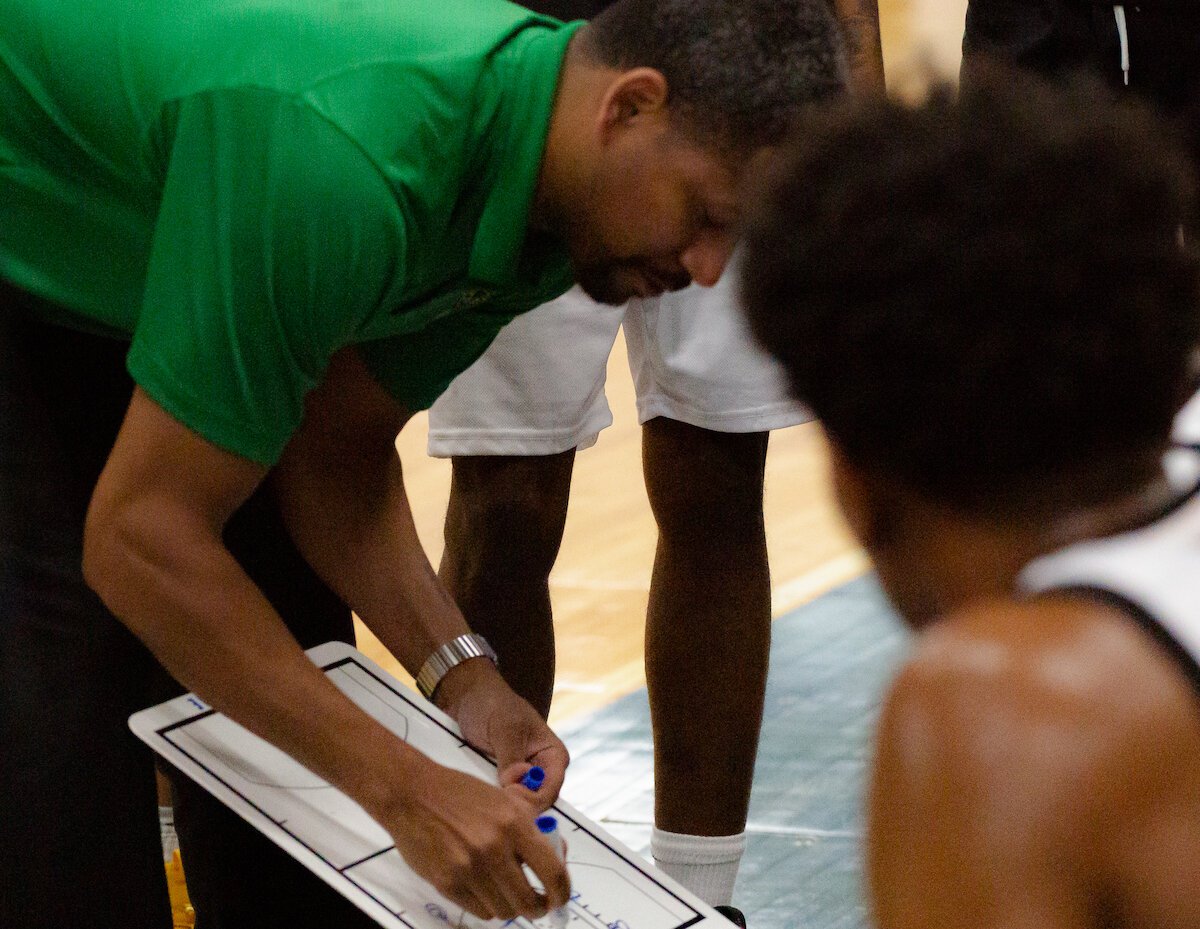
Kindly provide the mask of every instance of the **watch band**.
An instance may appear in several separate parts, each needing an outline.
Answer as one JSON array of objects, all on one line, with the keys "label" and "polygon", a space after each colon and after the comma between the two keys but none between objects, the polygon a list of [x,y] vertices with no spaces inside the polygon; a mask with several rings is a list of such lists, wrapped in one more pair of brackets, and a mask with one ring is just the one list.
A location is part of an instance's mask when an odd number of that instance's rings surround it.
[{"label": "watch band", "polygon": [[425,661],[416,677],[415,682],[418,689],[425,698],[432,700],[434,693],[444,677],[452,668],[467,660],[478,657],[488,658],[494,664],[498,665],[498,658],[495,651],[483,637],[475,633],[468,633],[457,637],[435,649]]}]

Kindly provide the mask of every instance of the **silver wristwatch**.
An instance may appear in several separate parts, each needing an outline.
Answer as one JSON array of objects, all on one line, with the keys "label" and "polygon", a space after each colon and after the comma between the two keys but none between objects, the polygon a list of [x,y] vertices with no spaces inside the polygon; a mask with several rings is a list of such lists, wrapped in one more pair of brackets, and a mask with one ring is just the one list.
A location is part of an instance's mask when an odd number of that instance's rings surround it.
[{"label": "silver wristwatch", "polygon": [[498,665],[498,658],[496,652],[482,636],[474,633],[468,633],[457,637],[434,650],[424,663],[416,677],[415,682],[418,689],[425,698],[432,700],[434,693],[444,677],[452,668],[471,658],[484,657]]}]

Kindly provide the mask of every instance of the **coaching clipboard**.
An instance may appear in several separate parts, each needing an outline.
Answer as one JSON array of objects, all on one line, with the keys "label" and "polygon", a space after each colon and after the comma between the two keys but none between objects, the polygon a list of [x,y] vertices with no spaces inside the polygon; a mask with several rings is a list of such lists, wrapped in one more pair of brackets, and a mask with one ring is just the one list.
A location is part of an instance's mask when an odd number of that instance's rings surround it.
[{"label": "coaching clipboard", "polygon": [[[378,922],[389,929],[477,929],[510,925],[549,929],[551,920],[478,920],[444,898],[407,866],[388,835],[358,804],[279,750],[189,694],[137,713],[130,718],[130,728],[142,740]],[[552,807],[568,846],[567,863],[572,882],[568,927],[572,929],[687,929],[703,924],[703,929],[729,929],[728,921],[561,799]],[[343,693],[404,741],[443,765],[496,784],[496,765],[464,741],[456,724],[436,707],[405,687],[356,649],[343,643],[327,643],[306,652]]]}]

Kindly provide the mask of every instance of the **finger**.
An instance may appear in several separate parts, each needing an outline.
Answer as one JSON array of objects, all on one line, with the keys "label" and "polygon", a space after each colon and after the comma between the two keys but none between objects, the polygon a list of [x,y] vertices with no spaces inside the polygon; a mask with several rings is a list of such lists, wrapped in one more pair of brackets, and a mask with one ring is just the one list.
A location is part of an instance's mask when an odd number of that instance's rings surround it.
[{"label": "finger", "polygon": [[529,832],[522,831],[518,848],[519,856],[538,878],[545,889],[548,908],[556,908],[567,904],[570,894],[570,879],[564,862],[551,846],[549,842],[532,827]]},{"label": "finger", "polygon": [[515,800],[519,802],[526,811],[527,815],[535,817],[543,812],[541,800],[538,794],[518,784],[509,784],[503,788],[504,792]]},{"label": "finger", "polygon": [[538,803],[542,809],[546,809],[557,799],[564,782],[569,759],[569,754],[565,746],[559,740],[539,751],[532,759],[533,763],[542,768],[544,772],[544,778],[541,786],[537,793]]},{"label": "finger", "polygon": [[485,860],[480,862],[480,866],[475,873],[471,889],[477,898],[491,909],[496,918],[511,919],[520,916],[538,918],[548,911],[545,897],[537,892],[531,885],[516,856],[515,834],[513,843],[498,849]]},{"label": "finger", "polygon": [[547,802],[542,801],[540,792],[545,778],[545,771],[539,766],[522,763],[512,765],[499,772],[499,781],[506,793],[519,800],[534,814],[540,813],[548,806]]},{"label": "finger", "polygon": [[492,919],[511,919],[518,915],[522,915],[510,900],[507,894],[501,889],[492,876],[493,867],[482,868],[476,880],[473,889],[475,896],[490,909]]},{"label": "finger", "polygon": [[535,918],[545,915],[548,910],[546,898],[531,886],[514,853],[506,856],[506,860],[495,864],[490,873],[491,882],[494,887],[497,898],[504,901],[504,907],[498,911],[504,919],[519,916]]},{"label": "finger", "polygon": [[478,871],[469,866],[465,858],[456,866],[452,866],[438,874],[428,874],[422,875],[447,901],[486,921],[495,918],[496,914],[490,903],[478,893]]},{"label": "finger", "polygon": [[521,779],[530,766],[523,763],[518,765],[511,765],[505,769],[498,771],[498,782],[506,795],[520,802],[524,809],[535,816],[542,811],[542,801],[539,795],[540,790],[534,790],[522,783]]},{"label": "finger", "polygon": [[481,919],[486,920],[496,918],[496,912],[471,889],[463,888],[452,891],[442,891],[448,901],[462,908],[467,912]]},{"label": "finger", "polygon": [[523,759],[498,768],[498,780],[501,786],[518,786],[536,792],[541,786],[545,777],[545,771],[539,766],[527,760]]}]

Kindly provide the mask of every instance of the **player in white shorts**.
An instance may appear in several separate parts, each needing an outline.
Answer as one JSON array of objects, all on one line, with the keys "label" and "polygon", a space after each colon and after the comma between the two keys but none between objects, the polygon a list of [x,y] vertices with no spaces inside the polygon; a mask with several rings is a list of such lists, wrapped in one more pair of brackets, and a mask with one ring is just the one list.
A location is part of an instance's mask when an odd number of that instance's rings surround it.
[{"label": "player in white shorts", "polygon": [[547,579],[561,542],[575,450],[589,447],[613,420],[604,391],[607,361],[620,326],[624,329],[643,433],[645,482],[660,534],[647,619],[647,674],[655,729],[657,805],[653,845],[660,862],[714,904],[729,903],[741,849],[762,705],[771,614],[762,500],[767,432],[806,421],[807,411],[788,396],[780,370],[753,342],[739,313],[733,311],[731,273],[713,288],[692,288],[620,307],[599,306],[577,289],[509,324],[477,364],[458,377],[430,411],[430,454],[455,460],[441,575],[473,626],[498,649],[505,678],[544,714],[549,711],[553,682],[553,632]]},{"label": "player in white shorts", "polygon": [[453,382],[431,410],[429,453],[436,457],[495,455],[504,456],[548,455],[591,447],[613,419],[605,391],[607,363],[619,329],[623,326],[641,425],[662,416],[703,429],[726,433],[764,432],[804,422],[809,418],[803,406],[789,397],[779,365],[754,343],[740,314],[731,312],[733,273],[729,273],[714,288],[693,287],[616,307],[595,303],[577,287],[556,300],[515,319],[501,333],[482,358]]},{"label": "player in white shorts", "polygon": [[[754,344],[733,304],[733,283],[728,274],[710,290],[697,287],[617,308],[600,306],[575,291],[510,323],[477,364],[456,379],[430,412],[430,454],[453,458],[453,483],[446,523],[446,547],[439,574],[472,625],[494,645],[507,681],[544,714],[549,710],[554,676],[554,643],[548,580],[562,538],[575,451],[590,446],[613,419],[603,392],[607,362],[619,327],[623,324],[643,434],[643,476],[659,533],[647,614],[646,669],[654,731],[656,803],[652,850],[658,865],[711,905],[728,905],[745,843],[744,831],[765,688],[770,629],[770,588],[762,507],[763,481],[769,430],[806,421],[807,411],[787,397],[780,371]],[[883,90],[883,71],[876,0],[829,0],[847,41],[852,84],[856,89]],[[527,5],[558,16],[594,15],[607,4],[601,0],[535,0]]]}]

